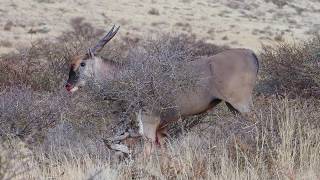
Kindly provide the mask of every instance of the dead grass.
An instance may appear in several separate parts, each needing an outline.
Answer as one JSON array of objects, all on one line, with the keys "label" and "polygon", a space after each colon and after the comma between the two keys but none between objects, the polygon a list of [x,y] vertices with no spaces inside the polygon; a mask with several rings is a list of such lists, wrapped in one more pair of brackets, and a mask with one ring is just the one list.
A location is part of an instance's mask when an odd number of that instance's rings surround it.
[{"label": "dead grass", "polygon": [[[179,139],[170,141],[167,149],[156,153],[151,157],[146,159],[140,156],[115,165],[103,157],[95,156],[83,148],[77,149],[70,148],[69,143],[62,146],[56,141],[51,141],[53,146],[66,148],[67,152],[51,150],[47,151],[37,151],[28,162],[33,170],[24,173],[22,177],[34,177],[68,179],[85,179],[89,178],[98,179],[132,179],[227,179],[317,179],[320,175],[318,170],[320,159],[320,147],[318,143],[320,139],[319,130],[319,114],[312,102],[305,102],[294,100],[273,98],[266,101],[264,105],[259,105],[253,118],[256,123],[251,126],[225,136],[218,132],[220,128],[212,127],[206,130],[196,128]],[[83,147],[88,146],[88,142],[78,142],[78,146]],[[4,147],[7,153],[9,148],[20,149],[16,146]],[[16,157],[15,165],[19,165],[20,158]],[[223,121],[231,117],[222,117]],[[228,125],[221,129],[226,131]]]}]

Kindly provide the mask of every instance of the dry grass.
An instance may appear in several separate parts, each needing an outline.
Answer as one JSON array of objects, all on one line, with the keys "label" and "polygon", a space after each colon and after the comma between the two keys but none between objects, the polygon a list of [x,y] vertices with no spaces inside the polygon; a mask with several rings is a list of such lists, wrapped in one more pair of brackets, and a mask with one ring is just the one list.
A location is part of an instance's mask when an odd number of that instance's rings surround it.
[{"label": "dry grass", "polygon": [[[320,147],[318,143],[320,139],[319,130],[319,113],[315,112],[316,108],[311,102],[305,103],[294,100],[273,98],[257,109],[254,118],[255,123],[250,127],[244,128],[238,133],[231,133],[222,139],[218,129],[214,130],[211,128],[207,130],[195,129],[179,139],[170,141],[167,149],[158,152],[148,159],[139,157],[116,164],[98,155],[93,155],[85,148],[71,148],[68,143],[63,146],[57,141],[52,141],[51,146],[64,147],[67,151],[63,152],[56,149],[45,151],[38,150],[36,154],[31,155],[27,162],[33,170],[23,174],[23,178],[34,177],[68,179],[148,179],[316,179],[320,177],[318,169],[320,161]],[[24,161],[24,156],[18,153],[12,165],[21,167],[20,162]],[[13,153],[21,148],[17,146],[3,147],[2,152]],[[78,142],[78,147],[87,147],[89,142]],[[4,173],[12,173],[11,170]],[[250,139],[251,144],[247,143]]]}]

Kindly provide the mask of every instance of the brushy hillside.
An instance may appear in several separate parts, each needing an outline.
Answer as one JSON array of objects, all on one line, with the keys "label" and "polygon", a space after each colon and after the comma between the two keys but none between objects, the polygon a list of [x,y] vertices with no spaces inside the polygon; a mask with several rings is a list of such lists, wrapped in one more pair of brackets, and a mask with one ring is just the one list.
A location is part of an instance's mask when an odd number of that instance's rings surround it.
[{"label": "brushy hillside", "polygon": [[[122,126],[134,126],[134,117],[126,116],[127,123],[118,124],[123,121],[121,114],[127,109],[126,103],[132,93],[120,101],[105,98],[105,94],[97,93],[90,88],[86,88],[72,95],[66,93],[63,86],[68,74],[68,57],[83,50],[101,35],[100,31],[78,19],[73,22],[74,31],[66,32],[56,42],[43,40],[34,42],[32,47],[20,49],[18,53],[9,54],[1,57],[0,64],[0,179],[141,179],[288,179],[320,179],[319,169],[320,163],[320,137],[319,86],[320,42],[318,36],[297,45],[284,44],[274,47],[265,47],[260,54],[261,70],[254,100],[255,108],[249,120],[234,116],[222,105],[203,116],[197,116],[172,125],[173,130],[166,149],[159,150],[149,158],[145,159],[137,153],[120,161],[115,158],[115,152],[105,146],[103,139],[110,137],[121,131]],[[122,64],[134,57],[148,57],[151,63],[161,57],[170,57],[187,58],[214,54],[226,48],[198,41],[194,37],[179,35],[153,40],[134,40],[127,38],[111,42],[103,53],[104,57]],[[138,46],[146,46],[151,47],[150,42],[161,53],[140,54]],[[169,52],[167,42],[171,45]],[[187,49],[191,53],[184,53]]]}]

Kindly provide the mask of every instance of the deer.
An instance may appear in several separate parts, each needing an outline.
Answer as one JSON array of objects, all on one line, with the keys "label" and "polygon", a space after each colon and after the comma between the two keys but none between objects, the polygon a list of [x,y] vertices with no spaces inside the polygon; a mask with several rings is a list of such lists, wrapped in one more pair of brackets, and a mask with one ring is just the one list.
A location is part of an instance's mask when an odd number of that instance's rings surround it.
[{"label": "deer", "polygon": [[[200,56],[197,60],[190,63],[190,67],[200,72],[200,79],[199,86],[189,91],[185,91],[179,94],[174,99],[177,109],[161,113],[149,111],[144,111],[140,110],[137,114],[137,119],[140,126],[139,133],[147,140],[144,146],[144,150],[145,154],[149,154],[154,151],[155,147],[160,146],[165,142],[165,138],[168,136],[167,129],[167,125],[181,118],[183,119],[190,116],[201,114],[213,108],[223,101],[231,112],[244,115],[250,112],[253,106],[252,94],[257,78],[259,67],[258,59],[255,53],[249,49],[241,49],[239,48],[226,50],[214,55],[208,56]],[[111,29],[93,48],[89,48],[87,53],[76,55],[71,58],[71,62],[68,79],[65,87],[67,91],[73,93],[86,84],[86,76],[91,73],[95,79],[107,78],[111,79],[121,70],[112,63],[103,60],[99,57],[99,53],[103,48],[116,34],[121,26],[115,28],[115,24]]]}]

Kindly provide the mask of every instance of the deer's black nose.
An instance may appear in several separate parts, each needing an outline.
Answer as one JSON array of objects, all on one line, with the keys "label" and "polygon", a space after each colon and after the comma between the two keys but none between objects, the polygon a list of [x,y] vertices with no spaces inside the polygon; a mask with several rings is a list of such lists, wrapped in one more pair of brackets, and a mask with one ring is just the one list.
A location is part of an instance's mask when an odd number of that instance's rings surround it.
[{"label": "deer's black nose", "polygon": [[72,89],[72,85],[69,83],[68,82],[65,86],[66,90],[69,91]]}]

